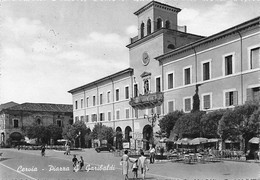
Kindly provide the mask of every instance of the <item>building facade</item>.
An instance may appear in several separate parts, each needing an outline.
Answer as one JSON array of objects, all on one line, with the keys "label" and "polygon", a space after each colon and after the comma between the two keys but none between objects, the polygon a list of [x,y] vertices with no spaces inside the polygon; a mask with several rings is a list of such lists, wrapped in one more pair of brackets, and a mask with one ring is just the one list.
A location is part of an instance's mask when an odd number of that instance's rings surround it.
[{"label": "building facade", "polygon": [[22,129],[27,126],[29,126],[35,123],[45,126],[52,125],[50,124],[55,124],[61,127],[65,127],[68,124],[73,124],[73,109],[72,105],[57,104],[35,103],[24,103],[22,104],[17,104],[9,107],[5,106],[0,112],[0,132],[1,136],[0,141],[1,145],[6,145],[13,142],[18,142],[25,138]]},{"label": "building facade", "polygon": [[92,129],[96,123],[100,122],[105,125],[112,127],[118,132],[122,132],[124,138],[128,141],[132,139],[144,141],[144,147],[148,147],[149,142],[153,139],[153,132],[159,131],[158,121],[165,115],[175,110],[182,110],[189,113],[192,109],[193,94],[198,93],[200,100],[200,110],[210,111],[223,108],[228,108],[245,103],[247,100],[260,99],[260,25],[259,27],[260,18],[258,17],[208,37],[204,37],[192,34],[186,32],[186,27],[179,27],[177,15],[182,10],[156,1],[152,1],[134,13],[138,18],[138,36],[130,39],[129,49],[130,61],[129,68],[80,87],[73,89],[68,92],[72,94],[73,104],[74,121],[81,120],[86,122],[86,125]]}]

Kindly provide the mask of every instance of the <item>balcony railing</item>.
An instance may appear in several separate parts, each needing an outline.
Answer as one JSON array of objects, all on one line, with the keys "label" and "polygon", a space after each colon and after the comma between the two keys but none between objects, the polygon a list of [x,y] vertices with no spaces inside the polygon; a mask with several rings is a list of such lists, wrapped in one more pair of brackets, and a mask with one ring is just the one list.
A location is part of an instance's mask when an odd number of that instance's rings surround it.
[{"label": "balcony railing", "polygon": [[143,95],[140,95],[136,97],[132,98],[131,99],[129,102],[130,105],[134,108],[140,109],[151,108],[158,106],[160,106],[163,102],[164,97],[162,92],[157,92],[155,93],[151,93]]}]

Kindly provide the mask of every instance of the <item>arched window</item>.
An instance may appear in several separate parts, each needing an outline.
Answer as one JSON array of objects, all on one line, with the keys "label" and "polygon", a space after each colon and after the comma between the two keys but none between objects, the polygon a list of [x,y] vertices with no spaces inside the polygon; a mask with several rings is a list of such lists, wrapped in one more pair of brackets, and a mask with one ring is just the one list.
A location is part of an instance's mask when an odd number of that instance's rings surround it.
[{"label": "arched window", "polygon": [[141,26],[141,38],[144,37],[144,23],[142,23]]},{"label": "arched window", "polygon": [[175,49],[175,46],[172,44],[170,44],[166,47],[169,49]]},{"label": "arched window", "polygon": [[157,20],[157,29],[161,29],[162,27],[162,20],[163,19],[159,18]]},{"label": "arched window", "polygon": [[151,21],[152,20],[148,19],[147,24],[147,35],[151,34]]},{"label": "arched window", "polygon": [[170,21],[168,19],[165,24],[166,29],[170,29]]}]

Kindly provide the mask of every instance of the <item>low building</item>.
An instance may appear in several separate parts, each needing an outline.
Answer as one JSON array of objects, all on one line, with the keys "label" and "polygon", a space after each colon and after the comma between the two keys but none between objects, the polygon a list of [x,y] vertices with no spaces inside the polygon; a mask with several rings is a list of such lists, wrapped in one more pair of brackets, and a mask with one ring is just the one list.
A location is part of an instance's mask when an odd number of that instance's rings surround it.
[{"label": "low building", "polygon": [[40,124],[44,126],[47,126],[52,124],[56,124],[61,127],[65,127],[67,123],[68,124],[73,124],[73,114],[72,105],[58,104],[36,103],[25,103],[21,104],[12,104],[10,107],[5,104],[1,105],[2,108],[0,112],[0,132],[1,136],[0,141],[1,145],[5,145],[9,142],[18,142],[24,139],[24,134],[22,130],[24,126],[25,127],[33,124],[34,123]]}]

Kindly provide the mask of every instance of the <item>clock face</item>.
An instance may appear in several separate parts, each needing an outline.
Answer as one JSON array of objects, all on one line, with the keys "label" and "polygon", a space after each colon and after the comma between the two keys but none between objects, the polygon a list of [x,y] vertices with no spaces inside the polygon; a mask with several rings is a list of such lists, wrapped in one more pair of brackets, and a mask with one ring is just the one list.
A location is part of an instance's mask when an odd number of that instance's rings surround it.
[{"label": "clock face", "polygon": [[144,52],[142,56],[142,62],[145,66],[149,64],[150,60],[149,56],[147,52]]}]

